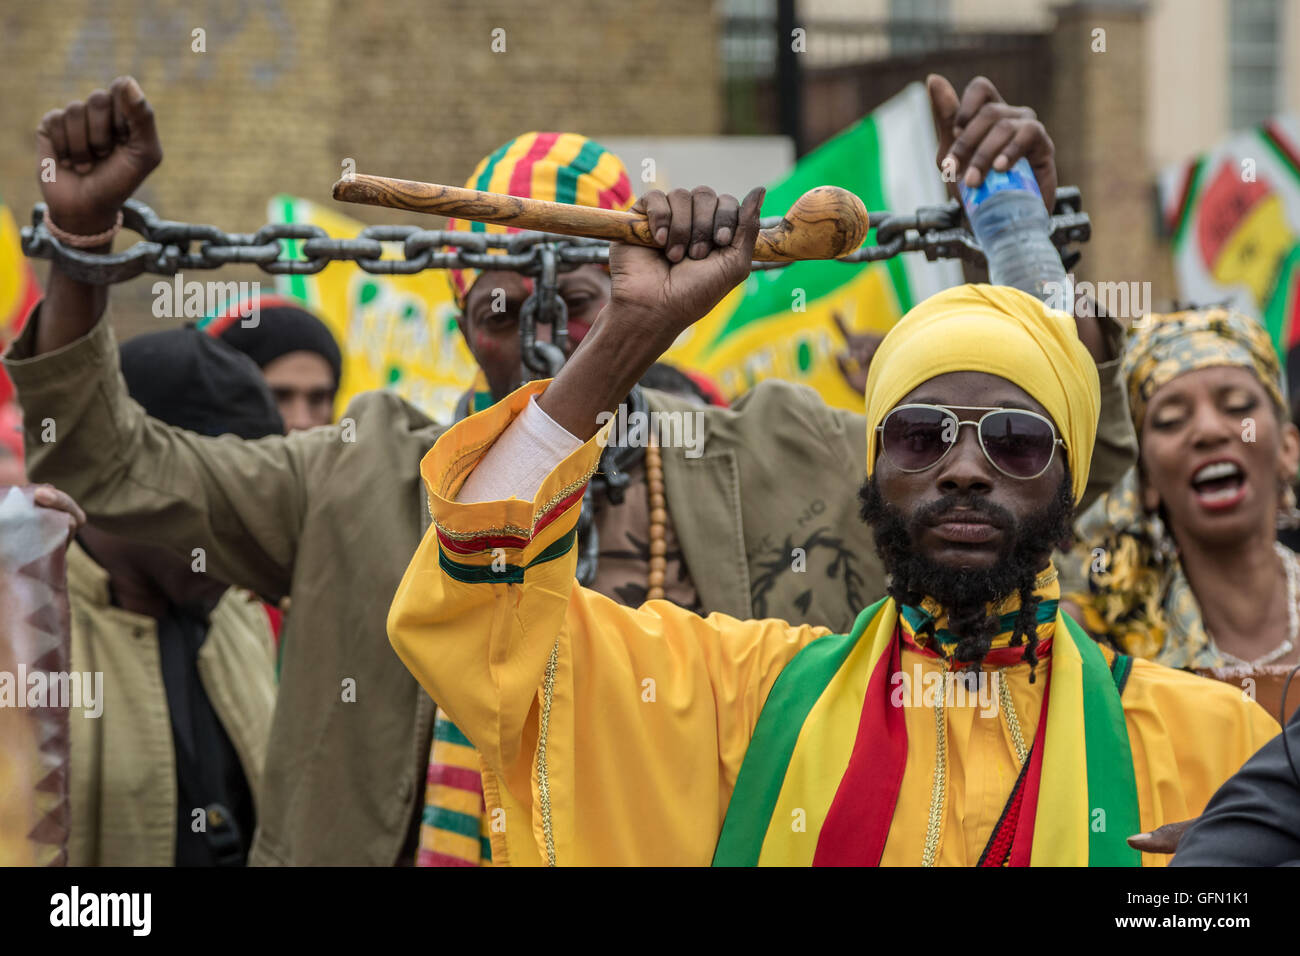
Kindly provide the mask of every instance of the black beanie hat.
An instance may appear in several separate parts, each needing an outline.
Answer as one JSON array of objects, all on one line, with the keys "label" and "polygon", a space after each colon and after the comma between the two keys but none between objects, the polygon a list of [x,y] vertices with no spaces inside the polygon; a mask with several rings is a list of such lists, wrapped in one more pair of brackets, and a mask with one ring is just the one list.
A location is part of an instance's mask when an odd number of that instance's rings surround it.
[{"label": "black beanie hat", "polygon": [[337,343],[326,325],[313,314],[301,308],[286,304],[266,304],[272,297],[262,295],[257,326],[246,328],[236,315],[223,321],[224,328],[207,330],[215,333],[225,342],[247,355],[261,368],[283,355],[296,351],[309,351],[322,356],[333,370],[335,389],[339,385],[341,374],[341,353]]},{"label": "black beanie hat", "polygon": [[258,367],[248,357],[219,340],[190,326],[137,336],[120,346],[120,366],[129,394],[151,416],[165,423],[209,436],[231,433],[245,439],[284,434],[285,428],[274,399]]}]

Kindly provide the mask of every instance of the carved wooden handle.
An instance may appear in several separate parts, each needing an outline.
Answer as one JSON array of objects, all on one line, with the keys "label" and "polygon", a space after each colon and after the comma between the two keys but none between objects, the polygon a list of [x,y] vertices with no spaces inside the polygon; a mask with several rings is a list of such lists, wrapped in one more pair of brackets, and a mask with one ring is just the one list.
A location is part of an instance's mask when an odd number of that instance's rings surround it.
[{"label": "carved wooden handle", "polygon": [[[374,205],[538,231],[658,247],[651,236],[647,219],[643,214],[537,200],[449,186],[357,174],[334,183],[333,196],[336,200]],[[784,261],[837,258],[856,250],[865,238],[869,227],[867,210],[857,195],[835,186],[820,186],[802,195],[776,226],[761,230],[755,245],[755,261]]]}]

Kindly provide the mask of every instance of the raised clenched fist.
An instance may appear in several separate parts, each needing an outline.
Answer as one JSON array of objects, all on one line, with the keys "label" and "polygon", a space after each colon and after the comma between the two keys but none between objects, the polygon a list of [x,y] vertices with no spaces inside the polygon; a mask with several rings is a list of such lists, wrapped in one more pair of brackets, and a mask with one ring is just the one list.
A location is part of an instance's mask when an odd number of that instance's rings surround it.
[{"label": "raised clenched fist", "polygon": [[162,160],[162,151],[152,111],[138,83],[132,77],[118,77],[107,91],[97,89],[84,99],[45,114],[36,131],[38,178],[51,220],[60,228],[82,235],[96,234],[112,227],[123,204]]}]

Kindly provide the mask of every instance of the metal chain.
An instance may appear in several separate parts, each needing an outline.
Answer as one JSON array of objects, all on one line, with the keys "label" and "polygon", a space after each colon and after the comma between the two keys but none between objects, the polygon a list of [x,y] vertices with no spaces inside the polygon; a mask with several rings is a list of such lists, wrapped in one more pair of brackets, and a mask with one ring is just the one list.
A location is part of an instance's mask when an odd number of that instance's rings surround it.
[{"label": "metal chain", "polygon": [[947,794],[947,767],[948,761],[945,704],[952,677],[952,671],[942,670],[943,688],[935,707],[935,727],[936,743],[931,798],[928,815],[925,841],[923,846],[922,867],[934,867],[937,862]]},{"label": "metal chain", "polygon": [[[609,242],[537,232],[502,234],[433,230],[403,225],[368,225],[354,239],[332,239],[321,227],[299,223],[271,223],[250,234],[225,232],[214,226],[162,220],[148,205],[129,199],[123,207],[123,225],[143,238],[122,252],[99,254],[64,246],[44,226],[45,203],[34,206],[32,224],[21,229],[21,246],[26,256],[51,260],[72,277],[96,285],[118,284],[143,274],[170,275],[191,270],[212,270],[231,264],[254,264],[269,274],[315,274],[334,261],[353,261],[366,273],[404,276],[430,269],[508,270],[539,277],[547,268],[566,273],[586,263],[607,263]],[[882,211],[869,214],[876,242],[835,261],[850,263],[887,260],[906,252],[923,252],[929,260],[956,258],[983,265],[985,256],[971,233],[963,227],[960,203],[954,200],[940,205],[921,207],[909,215]],[[1051,236],[1069,269],[1078,256],[1065,248],[1090,239],[1090,219],[1080,207],[1077,187],[1063,187],[1057,191]],[[781,269],[792,262],[753,262],[750,271]],[[398,258],[384,258],[384,244],[401,244]],[[780,223],[780,216],[762,219],[764,227]]]}]

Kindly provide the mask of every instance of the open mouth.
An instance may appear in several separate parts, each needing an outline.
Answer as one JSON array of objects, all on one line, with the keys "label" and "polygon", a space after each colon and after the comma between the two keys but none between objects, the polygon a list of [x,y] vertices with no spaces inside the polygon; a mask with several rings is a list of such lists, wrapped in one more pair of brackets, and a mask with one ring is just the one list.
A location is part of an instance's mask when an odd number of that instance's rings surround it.
[{"label": "open mouth", "polygon": [[1246,490],[1246,476],[1243,469],[1237,463],[1230,461],[1219,461],[1205,465],[1196,471],[1191,480],[1191,484],[1197,500],[1205,507],[1212,509],[1219,509],[1232,506],[1243,498]]}]

